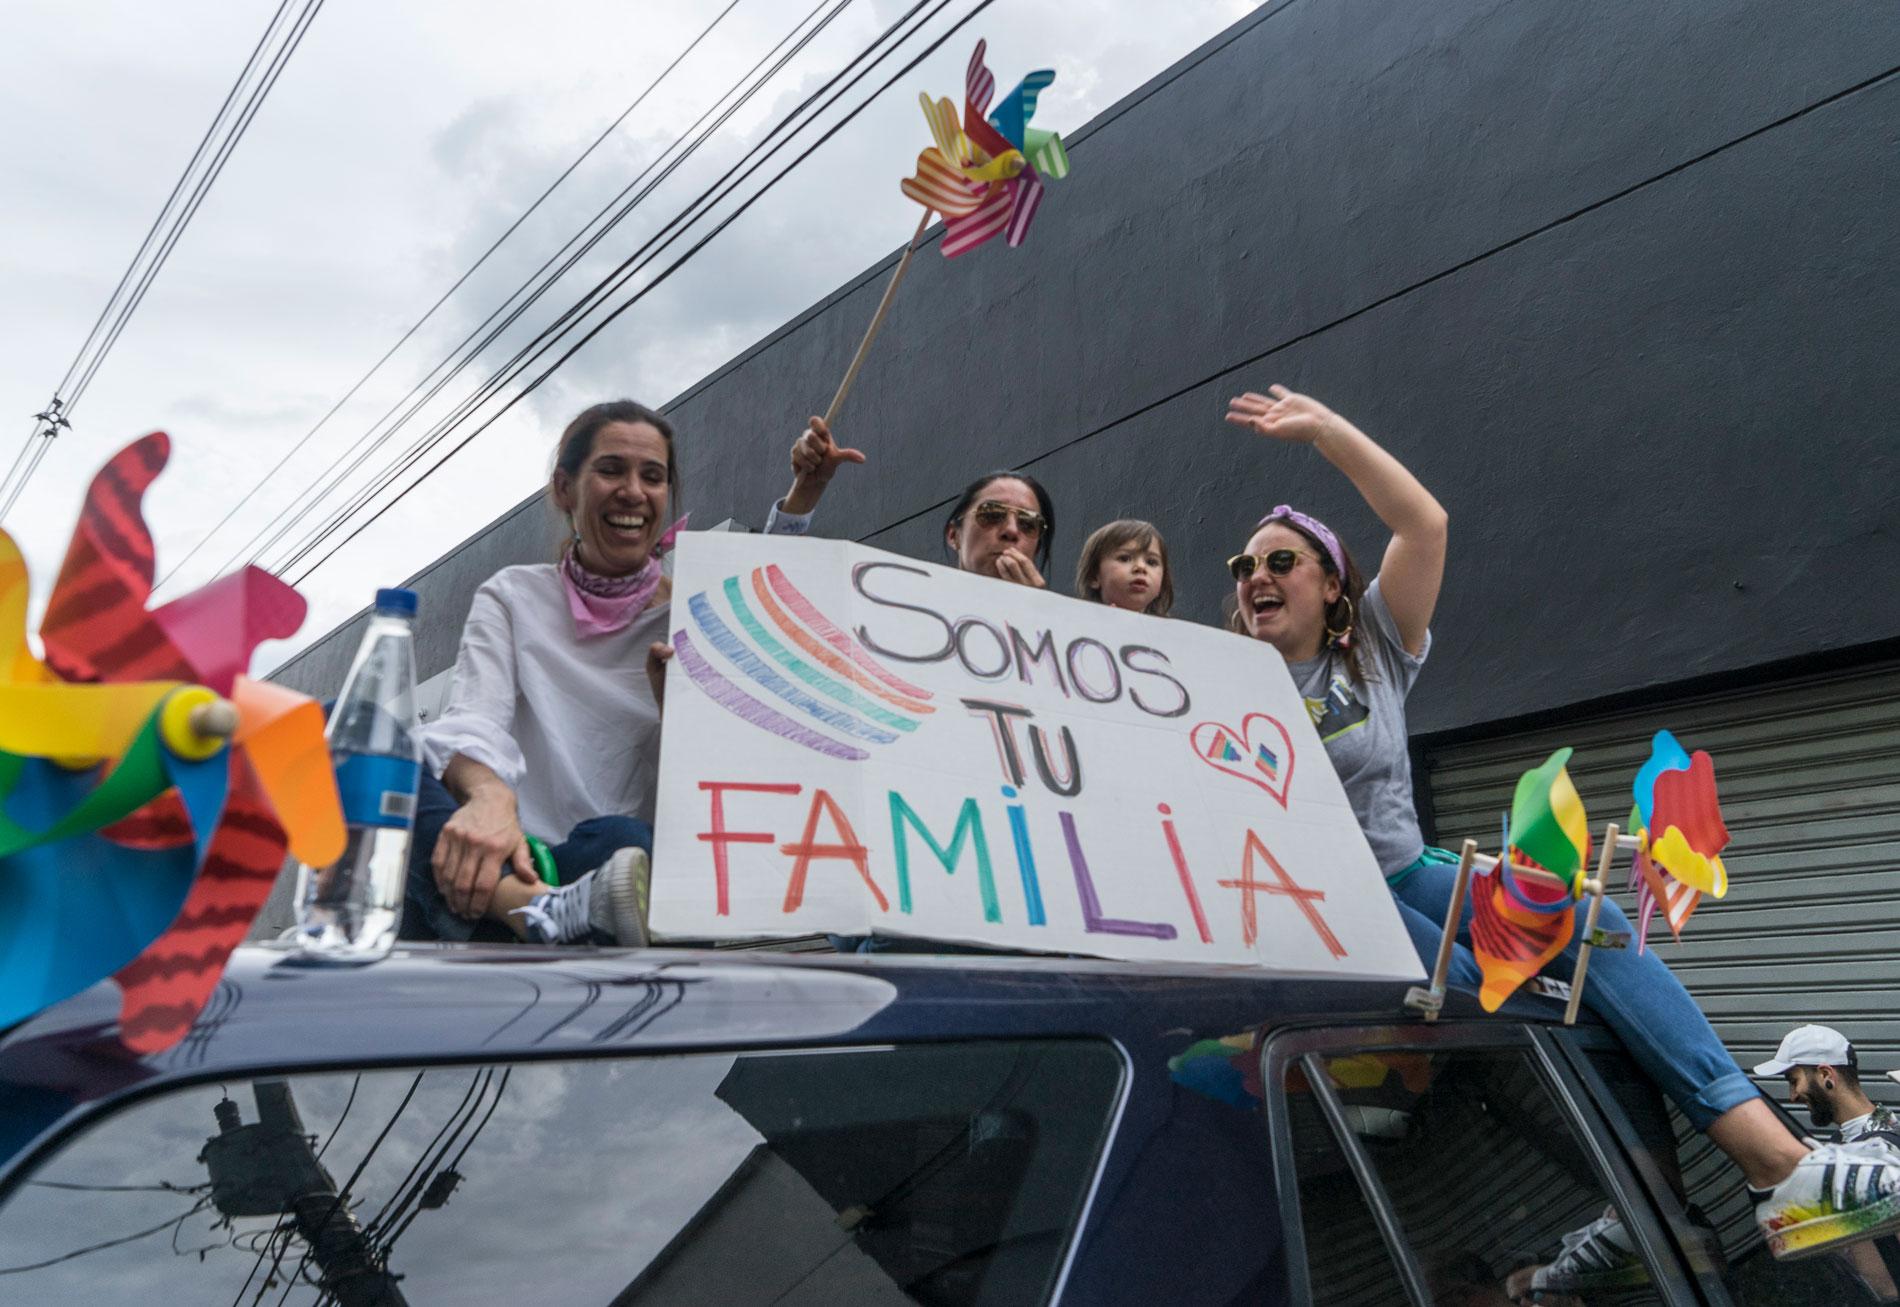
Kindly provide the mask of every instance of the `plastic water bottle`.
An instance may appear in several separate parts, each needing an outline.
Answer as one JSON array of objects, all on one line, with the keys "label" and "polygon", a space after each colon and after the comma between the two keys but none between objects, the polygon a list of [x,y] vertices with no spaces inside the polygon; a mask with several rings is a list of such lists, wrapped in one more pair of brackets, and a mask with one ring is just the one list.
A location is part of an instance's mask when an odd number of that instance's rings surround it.
[{"label": "plastic water bottle", "polygon": [[419,773],[413,628],[418,596],[408,589],[380,588],[368,627],[336,700],[326,731],[348,838],[342,859],[328,868],[299,867],[297,938],[304,954],[344,961],[366,961],[384,956],[393,947],[401,917]]}]

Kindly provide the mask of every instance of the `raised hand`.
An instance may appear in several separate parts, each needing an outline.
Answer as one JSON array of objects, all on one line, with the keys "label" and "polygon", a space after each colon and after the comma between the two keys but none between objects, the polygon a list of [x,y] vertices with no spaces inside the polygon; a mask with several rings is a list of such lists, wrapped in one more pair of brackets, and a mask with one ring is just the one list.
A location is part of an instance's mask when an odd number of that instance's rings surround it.
[{"label": "raised hand", "polygon": [[1447,543],[1448,517],[1444,508],[1405,466],[1352,423],[1317,400],[1276,384],[1264,395],[1251,392],[1230,399],[1226,420],[1268,438],[1310,445],[1350,480],[1368,505],[1393,534],[1378,572],[1382,595],[1407,651],[1421,655],[1442,582]]},{"label": "raised hand", "polygon": [[1225,420],[1266,437],[1298,443],[1314,443],[1321,435],[1350,426],[1340,416],[1315,399],[1292,391],[1282,385],[1274,384],[1266,395],[1250,392],[1231,398]]},{"label": "raised hand", "polygon": [[840,465],[847,462],[861,464],[866,462],[866,456],[858,449],[842,447],[836,443],[822,418],[813,415],[808,426],[795,441],[791,451],[791,465],[796,479],[828,483]]}]

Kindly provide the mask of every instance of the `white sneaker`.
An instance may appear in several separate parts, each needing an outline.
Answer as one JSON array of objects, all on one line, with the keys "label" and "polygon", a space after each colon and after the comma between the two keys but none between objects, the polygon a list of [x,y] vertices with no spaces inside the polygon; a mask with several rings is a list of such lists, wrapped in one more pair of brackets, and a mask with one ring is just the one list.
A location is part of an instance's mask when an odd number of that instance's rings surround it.
[{"label": "white sneaker", "polygon": [[512,912],[523,919],[528,933],[535,942],[558,944],[589,942],[602,935],[623,946],[643,947],[650,943],[646,927],[650,870],[647,852],[638,848],[624,848],[615,852],[604,864],[567,885],[553,889]]},{"label": "white sneaker", "polygon": [[589,877],[595,881],[590,917],[595,928],[611,935],[621,946],[644,947],[650,943],[647,925],[650,879],[650,862],[647,852],[636,847],[619,849]]},{"label": "white sneaker", "polygon": [[1650,1277],[1619,1217],[1612,1211],[1583,1228],[1563,1235],[1561,1253],[1548,1265],[1536,1269],[1530,1285],[1535,1290],[1564,1294],[1588,1294],[1649,1285]]},{"label": "white sneaker", "polygon": [[592,935],[590,910],[596,872],[589,872],[570,884],[554,888],[530,900],[526,906],[512,910],[510,915],[521,917],[530,942],[553,944],[590,942]]},{"label": "white sneaker", "polygon": [[1900,1229],[1900,1152],[1883,1142],[1821,1145],[1801,1159],[1792,1174],[1756,1205],[1756,1218],[1774,1257],[1785,1260],[1803,1257]]}]

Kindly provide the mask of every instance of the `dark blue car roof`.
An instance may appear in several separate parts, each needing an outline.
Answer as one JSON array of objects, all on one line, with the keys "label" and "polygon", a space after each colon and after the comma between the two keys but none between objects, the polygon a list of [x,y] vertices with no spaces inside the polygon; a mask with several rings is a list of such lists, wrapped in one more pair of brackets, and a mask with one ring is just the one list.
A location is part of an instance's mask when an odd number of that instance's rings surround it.
[{"label": "dark blue car roof", "polygon": [[[1405,1021],[1402,983],[1269,976],[1242,968],[1166,968],[1154,964],[1017,956],[749,952],[409,945],[368,966],[311,966],[268,946],[241,949],[193,1032],[176,1047],[149,1058],[130,1053],[116,1039],[119,993],[105,982],[0,1035],[0,1177],[86,1106],[175,1083],[270,1071],[700,1049],[1033,1036],[1096,1036],[1116,1040],[1138,1066],[1157,1065],[1195,1039],[1289,1025]],[[1447,1016],[1482,1016],[1472,996],[1453,993]],[[1519,1008],[1534,1018],[1561,1015],[1557,1004],[1535,999]]]}]

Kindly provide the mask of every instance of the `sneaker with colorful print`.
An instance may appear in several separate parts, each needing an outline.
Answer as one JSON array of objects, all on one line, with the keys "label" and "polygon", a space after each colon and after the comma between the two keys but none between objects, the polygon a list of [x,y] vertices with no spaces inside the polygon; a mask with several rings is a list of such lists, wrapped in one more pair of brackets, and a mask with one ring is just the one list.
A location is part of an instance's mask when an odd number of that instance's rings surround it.
[{"label": "sneaker with colorful print", "polygon": [[1786,1179],[1769,1192],[1750,1190],[1756,1201],[1756,1217],[1773,1256],[1784,1261],[1803,1257],[1900,1229],[1900,1149],[1879,1138],[1852,1144],[1823,1144],[1806,1155]]}]

